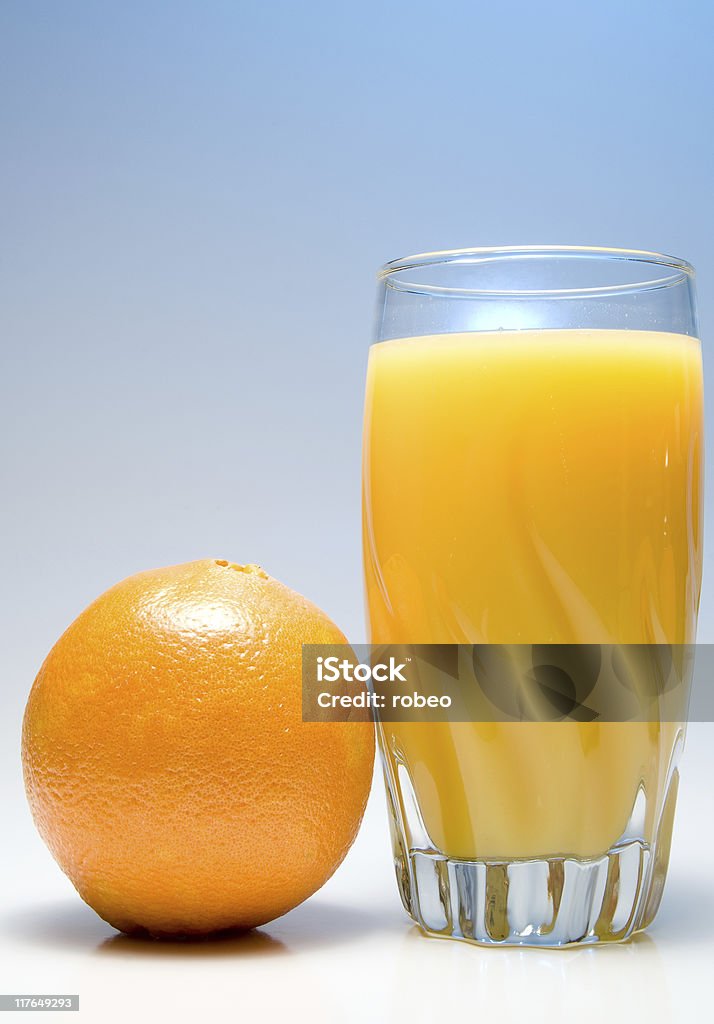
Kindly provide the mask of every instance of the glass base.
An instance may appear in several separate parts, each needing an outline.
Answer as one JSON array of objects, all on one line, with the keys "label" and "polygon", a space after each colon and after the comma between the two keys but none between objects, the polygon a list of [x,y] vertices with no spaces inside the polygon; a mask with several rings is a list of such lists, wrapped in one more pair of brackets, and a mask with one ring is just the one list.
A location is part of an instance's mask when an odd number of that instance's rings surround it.
[{"label": "glass base", "polygon": [[624,941],[653,922],[662,898],[669,860],[679,778],[677,763],[685,734],[681,728],[672,741],[663,781],[648,794],[643,783],[633,787],[632,809],[621,833],[601,855],[578,857],[560,851],[537,858],[458,859],[438,847],[429,835],[405,759],[379,732],[385,774],[388,815],[398,887],[407,914],[430,936],[454,938],[489,946],[562,947]]},{"label": "glass base", "polygon": [[406,910],[428,935],[457,938],[477,944],[555,947],[624,940],[647,925],[654,915],[650,848],[638,840],[614,848],[598,859],[561,858],[502,861],[470,861],[451,859],[436,853],[414,851],[405,856],[398,850],[395,862],[400,892]]}]

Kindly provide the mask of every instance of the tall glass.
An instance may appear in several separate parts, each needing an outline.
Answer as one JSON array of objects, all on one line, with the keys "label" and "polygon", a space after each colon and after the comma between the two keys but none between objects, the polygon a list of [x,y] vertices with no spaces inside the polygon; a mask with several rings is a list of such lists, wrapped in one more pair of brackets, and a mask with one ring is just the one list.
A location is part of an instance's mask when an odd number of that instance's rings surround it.
[{"label": "tall glass", "polygon": [[[701,572],[702,377],[692,267],[680,259],[640,251],[546,247],[462,250],[421,255],[388,263],[379,274],[378,329],[369,357],[364,434],[364,560],[371,643],[384,644],[688,644],[694,641]],[[405,908],[425,932],[484,943],[550,946],[621,940],[650,924],[659,906],[667,868],[684,726],[678,721],[584,722],[378,722],[398,885]]]}]

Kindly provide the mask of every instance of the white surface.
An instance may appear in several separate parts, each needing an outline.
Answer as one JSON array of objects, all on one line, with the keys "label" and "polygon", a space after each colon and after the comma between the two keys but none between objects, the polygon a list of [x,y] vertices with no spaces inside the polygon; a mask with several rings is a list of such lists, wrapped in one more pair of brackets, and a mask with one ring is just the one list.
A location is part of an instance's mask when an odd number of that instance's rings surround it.
[{"label": "white surface", "polygon": [[320,893],[285,917],[246,937],[194,944],[165,944],[133,940],[117,934],[80,901],[34,833],[28,814],[19,811],[8,871],[10,885],[0,922],[0,992],[80,993],[81,1011],[74,1019],[88,1022],[233,1020],[338,1022],[418,1020],[572,1021],[688,1021],[705,1019],[714,951],[714,725],[692,725],[685,754],[669,881],[660,913],[651,931],[627,945],[559,951],[490,949],[423,937],[402,912],[393,876],[381,779],[377,777],[363,827],[346,862]]}]

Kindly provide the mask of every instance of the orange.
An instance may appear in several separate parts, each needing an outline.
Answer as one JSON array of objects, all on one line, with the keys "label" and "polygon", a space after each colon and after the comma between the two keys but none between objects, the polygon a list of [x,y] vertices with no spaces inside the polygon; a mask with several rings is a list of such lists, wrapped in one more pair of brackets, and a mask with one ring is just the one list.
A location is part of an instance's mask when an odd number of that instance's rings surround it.
[{"label": "orange", "polygon": [[320,609],[255,566],[205,560],[136,574],[106,591],[73,622],[51,650],[34,683],[25,713],[22,748],[26,788],[35,823],[55,858],[85,901],[103,918],[123,932],[146,931],[155,936],[198,935],[229,928],[251,928],[285,913],[316,891],[337,869],[357,834],[370,787],[375,749],[371,722],[302,722],[301,643],[346,643],[342,633]]}]

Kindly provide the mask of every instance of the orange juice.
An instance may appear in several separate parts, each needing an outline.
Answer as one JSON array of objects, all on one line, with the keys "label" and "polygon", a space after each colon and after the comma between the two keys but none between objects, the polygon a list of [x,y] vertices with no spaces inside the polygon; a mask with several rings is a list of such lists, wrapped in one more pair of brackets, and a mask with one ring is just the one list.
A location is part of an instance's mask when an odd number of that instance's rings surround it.
[{"label": "orange juice", "polygon": [[[364,447],[364,516],[366,591],[372,643],[687,643],[693,641],[701,573],[700,469],[702,441],[702,388],[700,342],[685,335],[638,331],[572,329],[448,334],[380,342],[370,349]],[[649,839],[658,827],[680,726],[670,723],[383,723],[385,756],[405,766],[432,850],[458,859],[601,856],[627,834],[641,792],[646,798],[640,829]]]}]

